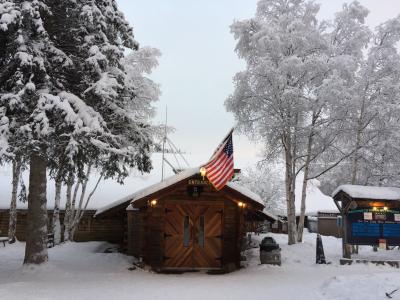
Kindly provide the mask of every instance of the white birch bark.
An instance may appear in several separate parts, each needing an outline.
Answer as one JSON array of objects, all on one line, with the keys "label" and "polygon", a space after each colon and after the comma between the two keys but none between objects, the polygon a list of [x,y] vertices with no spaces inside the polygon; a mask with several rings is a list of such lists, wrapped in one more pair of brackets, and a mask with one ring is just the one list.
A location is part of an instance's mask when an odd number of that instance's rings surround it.
[{"label": "white birch bark", "polygon": [[291,245],[296,243],[296,227],[295,204],[295,180],[293,172],[293,165],[292,148],[293,146],[291,142],[290,137],[287,136],[283,138],[283,142],[285,146],[285,178],[286,194],[287,214],[288,236],[288,244]]},{"label": "white birch bark", "polygon": [[12,192],[9,213],[9,221],[8,238],[10,243],[14,243],[16,239],[17,214],[17,200],[18,184],[20,175],[21,167],[21,160],[17,157],[12,163]]},{"label": "white birch bark", "polygon": [[70,227],[71,222],[72,212],[72,202],[71,204],[72,198],[72,190],[74,182],[73,177],[74,176],[70,174],[68,179],[66,193],[66,204],[64,218],[64,241],[69,241],[70,239],[70,231],[71,225]]},{"label": "white birch bark", "polygon": [[53,213],[52,227],[52,231],[54,235],[54,244],[57,245],[61,243],[61,234],[60,213],[60,205],[61,193],[62,181],[59,175],[56,179],[55,182],[55,199]]}]

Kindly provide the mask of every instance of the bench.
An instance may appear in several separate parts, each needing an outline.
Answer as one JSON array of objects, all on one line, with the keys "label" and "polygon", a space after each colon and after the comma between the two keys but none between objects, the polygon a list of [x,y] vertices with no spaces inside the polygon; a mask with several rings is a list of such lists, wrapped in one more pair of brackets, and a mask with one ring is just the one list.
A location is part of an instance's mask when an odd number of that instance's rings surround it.
[{"label": "bench", "polygon": [[[50,248],[54,247],[55,243],[54,242],[54,234],[47,234],[47,248]],[[0,243],[3,243],[4,248],[7,245],[5,244],[9,242],[9,241],[8,237],[4,237],[0,236]]]},{"label": "bench", "polygon": [[1,237],[0,235],[0,243],[3,243],[4,248],[6,245],[6,241],[8,244],[9,239],[8,241],[8,237]]}]

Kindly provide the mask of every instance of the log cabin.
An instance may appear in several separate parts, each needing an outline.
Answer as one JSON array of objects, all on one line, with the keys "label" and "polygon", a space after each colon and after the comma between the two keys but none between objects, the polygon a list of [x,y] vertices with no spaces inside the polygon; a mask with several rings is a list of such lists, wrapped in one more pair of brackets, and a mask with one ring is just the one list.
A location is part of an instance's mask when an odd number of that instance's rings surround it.
[{"label": "log cabin", "polygon": [[157,272],[177,270],[218,270],[226,272],[232,271],[240,267],[241,253],[245,239],[246,229],[250,223],[265,221],[275,222],[279,219],[270,213],[263,212],[264,206],[260,197],[252,192],[230,181],[223,189],[217,191],[207,179],[199,174],[199,168],[183,171],[161,182],[148,187],[113,203],[97,211],[95,215],[95,219],[109,218],[126,213],[127,222],[125,235],[126,252],[144,262]]}]

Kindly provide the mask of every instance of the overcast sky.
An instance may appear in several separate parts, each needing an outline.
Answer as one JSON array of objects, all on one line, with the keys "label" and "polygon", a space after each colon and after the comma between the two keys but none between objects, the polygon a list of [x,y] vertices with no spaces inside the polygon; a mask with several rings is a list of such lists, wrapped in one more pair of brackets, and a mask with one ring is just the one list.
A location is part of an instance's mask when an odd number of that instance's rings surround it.
[{"label": "overcast sky", "polygon": [[[168,123],[177,130],[171,137],[177,146],[190,153],[203,156],[206,161],[223,137],[234,124],[233,116],[225,111],[224,101],[233,90],[232,78],[234,74],[244,68],[244,63],[238,59],[234,51],[235,42],[229,28],[234,19],[244,19],[254,16],[257,0],[205,0],[199,1],[177,0],[117,0],[121,9],[133,27],[136,38],[142,46],[150,46],[158,48],[162,53],[159,66],[152,76],[155,81],[161,84],[162,96],[156,105],[158,109],[157,122],[164,122],[165,107],[168,106]],[[373,27],[387,19],[395,16],[400,13],[400,0],[360,0],[359,2],[371,10],[367,23]],[[254,162],[256,153],[255,146],[249,143],[246,138],[235,136],[234,143],[237,166],[243,168],[246,161]],[[316,2],[321,4],[320,19],[331,19],[346,1],[336,0],[321,0]]]}]

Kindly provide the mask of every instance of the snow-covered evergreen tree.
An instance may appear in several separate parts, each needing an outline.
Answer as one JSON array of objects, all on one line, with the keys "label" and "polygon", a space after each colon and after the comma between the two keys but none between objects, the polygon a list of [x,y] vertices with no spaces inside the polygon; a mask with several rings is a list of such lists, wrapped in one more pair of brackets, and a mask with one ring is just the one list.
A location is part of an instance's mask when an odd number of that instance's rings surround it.
[{"label": "snow-covered evergreen tree", "polygon": [[151,115],[145,109],[152,111],[151,104],[154,95],[158,95],[154,89],[148,100],[138,99],[135,84],[139,81],[130,79],[122,61],[126,47],[136,51],[138,46],[133,38],[132,30],[117,7],[115,1],[35,1],[1,1],[0,18],[0,40],[5,41],[0,46],[0,121],[0,152],[3,157],[14,157],[18,150],[30,161],[30,172],[28,210],[29,218],[25,263],[41,263],[47,260],[46,240],[47,226],[46,197],[46,170],[66,181],[75,176],[80,180],[86,179],[84,171],[91,166],[99,168],[105,177],[116,177],[120,182],[127,175],[129,166],[146,172],[150,169],[149,150],[152,143],[152,127],[148,122]]}]

